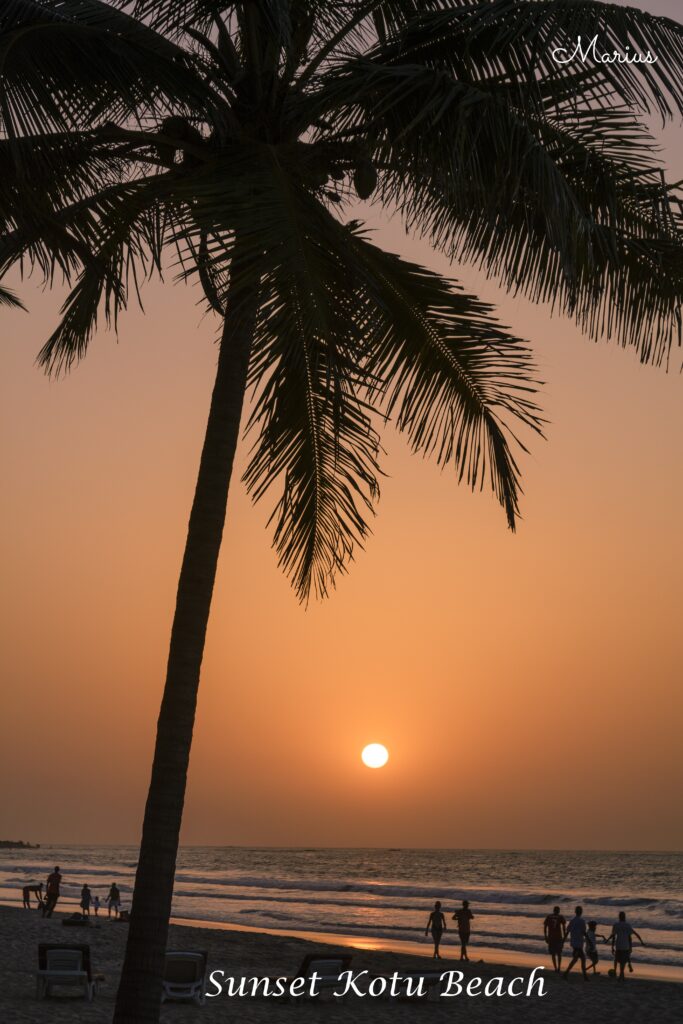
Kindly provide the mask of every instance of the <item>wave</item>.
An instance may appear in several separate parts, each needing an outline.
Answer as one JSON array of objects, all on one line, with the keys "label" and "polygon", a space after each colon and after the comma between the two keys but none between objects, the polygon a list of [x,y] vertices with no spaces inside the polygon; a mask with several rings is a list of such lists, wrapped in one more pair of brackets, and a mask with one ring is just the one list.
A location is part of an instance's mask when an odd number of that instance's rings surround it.
[{"label": "wave", "polygon": [[[443,903],[454,903],[466,898],[477,905],[481,914],[506,913],[511,916],[525,916],[531,911],[549,907],[556,903],[565,906],[580,902],[593,908],[627,908],[661,914],[671,920],[670,929],[676,930],[678,920],[683,920],[683,901],[666,896],[580,892],[551,892],[527,889],[492,888],[466,886],[414,885],[361,881],[283,878],[237,874],[222,871],[200,873],[177,871],[175,897],[213,896],[237,900],[258,899],[264,902],[281,902],[336,906],[372,906],[372,901],[395,910],[422,912],[425,908],[412,901],[440,899]],[[73,863],[63,868],[65,891],[95,877],[115,881],[127,889],[132,887],[134,876],[131,865],[96,865]],[[0,885],[19,886],[44,875],[46,864],[0,864]],[[78,877],[78,883],[70,883],[69,877]]]},{"label": "wave", "polygon": [[[129,871],[127,865],[118,865],[94,866],[88,863],[73,863],[65,862],[62,870],[62,874],[85,876],[89,877],[94,876],[112,878],[127,876],[133,878],[135,866]],[[0,875],[7,874],[13,876],[22,875],[30,882],[32,876],[41,877],[51,872],[56,861],[52,859],[41,863],[0,864]]]},{"label": "wave", "polygon": [[[355,894],[376,897],[399,897],[459,901],[464,898],[475,901],[481,906],[488,904],[518,906],[522,905],[547,907],[555,903],[564,904],[582,901],[588,904],[610,907],[640,907],[652,909],[663,908],[668,915],[683,917],[683,901],[672,899],[668,896],[609,894],[582,892],[542,892],[535,890],[486,888],[465,886],[419,886],[388,883],[335,881],[236,875],[224,875],[219,881],[215,876],[195,875],[178,872],[175,884],[217,885],[223,892],[227,889],[260,889],[266,896],[269,892],[312,893],[334,895]],[[329,898],[323,901],[318,898],[315,902],[333,902]],[[297,895],[297,901],[302,902],[302,898]]]}]

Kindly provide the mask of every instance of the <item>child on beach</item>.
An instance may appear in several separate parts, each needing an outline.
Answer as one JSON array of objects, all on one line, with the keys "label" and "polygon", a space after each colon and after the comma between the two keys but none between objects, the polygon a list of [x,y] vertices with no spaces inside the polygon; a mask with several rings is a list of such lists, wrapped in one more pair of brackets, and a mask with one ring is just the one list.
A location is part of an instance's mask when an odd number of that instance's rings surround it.
[{"label": "child on beach", "polygon": [[94,914],[97,918],[100,905],[100,901],[99,896],[95,895],[93,898],[93,904]]},{"label": "child on beach", "polygon": [[431,930],[434,946],[434,951],[433,958],[441,959],[439,948],[443,932],[447,930],[445,917],[441,909],[441,901],[436,901],[432,912],[429,917],[427,926],[425,932],[426,937]]},{"label": "child on beach", "polygon": [[597,973],[597,966],[599,959],[597,947],[597,940],[599,939],[604,942],[608,941],[606,936],[598,935],[596,931],[597,925],[596,921],[588,921],[588,930],[585,937],[585,950],[587,958],[590,962],[587,969],[593,969],[594,973]]}]

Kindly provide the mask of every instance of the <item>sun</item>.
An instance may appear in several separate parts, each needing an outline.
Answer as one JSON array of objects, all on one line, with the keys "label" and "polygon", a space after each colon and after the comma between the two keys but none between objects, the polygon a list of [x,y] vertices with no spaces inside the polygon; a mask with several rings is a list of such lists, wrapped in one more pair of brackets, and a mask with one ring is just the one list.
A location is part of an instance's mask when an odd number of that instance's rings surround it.
[{"label": "sun", "polygon": [[365,746],[361,754],[362,761],[366,766],[374,769],[383,767],[387,763],[389,756],[388,750],[384,745],[377,743],[372,743]]}]

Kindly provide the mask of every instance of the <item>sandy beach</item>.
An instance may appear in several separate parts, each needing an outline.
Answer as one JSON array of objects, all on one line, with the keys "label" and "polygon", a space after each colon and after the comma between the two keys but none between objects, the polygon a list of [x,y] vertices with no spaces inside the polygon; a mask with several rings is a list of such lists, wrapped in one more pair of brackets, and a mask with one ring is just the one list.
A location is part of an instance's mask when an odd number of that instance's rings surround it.
[{"label": "sandy beach", "polygon": [[[459,997],[439,1000],[383,1000],[353,997],[342,1003],[328,999],[284,1002],[261,998],[231,999],[224,995],[208,1000],[202,1009],[193,1005],[165,1004],[162,1013],[163,1024],[238,1019],[246,1024],[296,1020],[343,1022],[370,1021],[413,1021],[416,1015],[434,1022],[451,1021],[456,1011],[470,1021],[504,1022],[553,1021],[621,1022],[629,1020],[677,1022],[683,1019],[683,984],[632,979],[620,985],[606,975],[607,961],[603,961],[603,973],[586,984],[578,975],[566,982],[544,971],[547,994],[543,997]],[[45,921],[36,913],[0,906],[0,1014],[3,1024],[40,1024],[44,1022],[110,1022],[126,938],[126,926],[100,917],[95,927],[65,930],[60,913]],[[320,948],[299,938],[242,931],[172,925],[169,949],[207,949],[210,970],[223,970],[232,977],[293,975],[305,954]],[[92,1005],[69,991],[39,1002],[35,997],[35,976],[38,942],[86,941],[90,944],[94,971],[105,978]],[[431,958],[356,948],[352,968],[387,975],[395,971],[433,969]],[[515,976],[529,976],[528,968],[473,962],[465,967],[465,978],[502,976],[506,983]],[[457,960],[444,959],[439,966],[444,970],[458,970]]]}]

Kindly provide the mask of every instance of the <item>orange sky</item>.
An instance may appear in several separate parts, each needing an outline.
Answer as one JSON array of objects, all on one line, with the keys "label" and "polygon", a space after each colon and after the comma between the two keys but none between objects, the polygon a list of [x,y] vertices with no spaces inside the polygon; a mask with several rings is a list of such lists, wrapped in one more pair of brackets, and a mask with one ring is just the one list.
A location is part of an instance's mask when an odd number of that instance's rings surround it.
[{"label": "orange sky", "polygon": [[[683,387],[677,360],[671,373],[640,367],[630,353],[586,341],[571,325],[502,292],[473,271],[454,271],[467,286],[500,303],[502,321],[532,340],[544,380],[548,435],[524,461],[523,523],[513,537],[495,500],[457,487],[454,475],[410,455],[403,439],[388,432],[385,484],[372,539],[330,601],[302,610],[277,567],[264,526],[268,508],[251,506],[240,483],[233,487],[206,651],[183,835],[187,843],[622,848],[682,848],[683,822],[670,801],[682,779],[680,614],[682,605]],[[86,361],[65,380],[50,383],[32,363],[53,322],[59,298],[23,286],[32,313],[0,313],[3,512],[0,629],[2,673],[0,836],[42,842],[136,842],[143,810],[177,576],[215,364],[214,322],[202,317],[189,288],[170,284],[148,288],[145,315],[133,310],[121,321],[119,342],[101,330]],[[445,264],[391,225],[378,234],[386,245],[445,270]],[[373,739],[387,744],[390,766],[374,773],[360,765],[360,748]],[[677,125],[665,133],[671,177],[683,177],[683,150]],[[673,15],[674,5],[652,2],[647,9]]]}]

